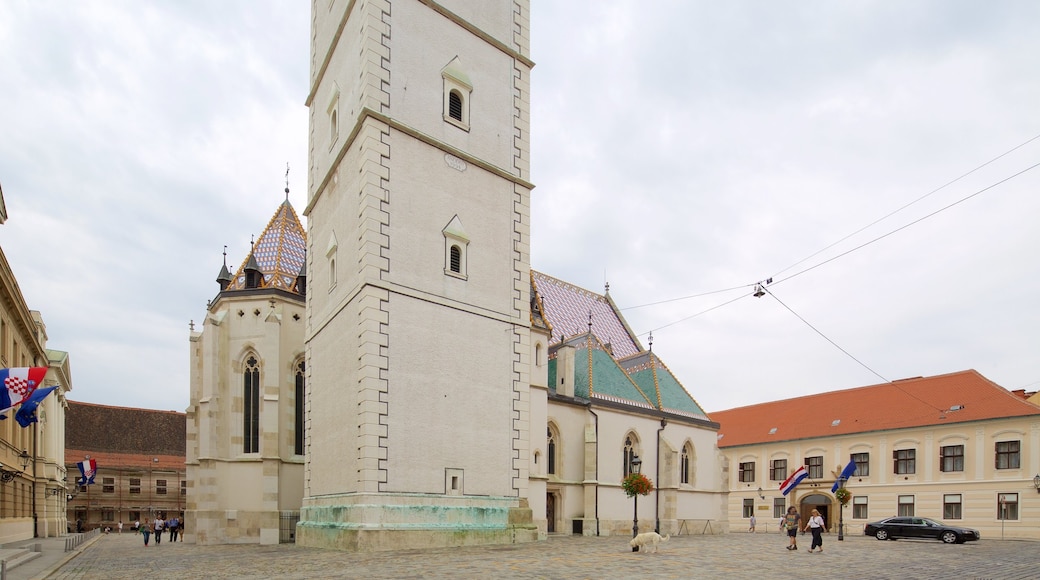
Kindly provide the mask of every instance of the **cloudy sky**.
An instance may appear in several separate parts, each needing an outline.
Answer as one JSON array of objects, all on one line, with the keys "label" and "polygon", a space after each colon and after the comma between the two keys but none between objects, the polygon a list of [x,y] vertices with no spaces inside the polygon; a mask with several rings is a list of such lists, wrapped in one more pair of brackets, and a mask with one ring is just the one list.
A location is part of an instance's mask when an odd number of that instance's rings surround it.
[{"label": "cloudy sky", "polygon": [[[637,2],[533,0],[533,268],[601,293],[605,284],[645,347],[649,342],[706,411],[972,367],[1007,389],[1040,389],[1040,258],[1040,137],[1040,4],[1033,2]],[[306,198],[309,3],[282,1],[72,2],[0,1],[0,179],[9,216],[0,239],[30,308],[43,312],[52,348],[71,352],[76,401],[183,411],[188,405],[188,331],[215,295],[224,246],[233,269],[284,197],[286,163],[291,203],[302,212]],[[753,284],[769,279],[764,297],[752,297]]]}]

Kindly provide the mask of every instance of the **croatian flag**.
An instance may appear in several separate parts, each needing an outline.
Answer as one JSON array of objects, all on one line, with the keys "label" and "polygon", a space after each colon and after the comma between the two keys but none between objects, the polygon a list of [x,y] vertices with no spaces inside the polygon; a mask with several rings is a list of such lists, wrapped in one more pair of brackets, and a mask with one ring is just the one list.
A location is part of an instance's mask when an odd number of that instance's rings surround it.
[{"label": "croatian flag", "polygon": [[835,493],[843,480],[848,480],[854,473],[856,469],[856,464],[854,460],[850,460],[850,461],[841,473],[838,480],[833,484],[831,492]]},{"label": "croatian flag", "polygon": [[0,413],[3,413],[26,400],[38,386],[42,383],[48,369],[43,367],[0,368],[0,376],[3,386],[0,390]]},{"label": "croatian flag", "polygon": [[804,465],[795,470],[784,482],[780,484],[780,488],[782,495],[786,496],[789,492],[808,476],[808,474]]},{"label": "croatian flag", "polygon": [[94,484],[94,478],[96,474],[96,460],[92,459],[87,459],[77,463],[77,464],[82,476],[77,482],[78,485],[89,485]]},{"label": "croatian flag", "polygon": [[36,410],[40,403],[52,392],[58,388],[57,386],[51,386],[49,387],[37,388],[21,406],[15,414],[15,418],[21,427],[26,427],[37,422]]}]

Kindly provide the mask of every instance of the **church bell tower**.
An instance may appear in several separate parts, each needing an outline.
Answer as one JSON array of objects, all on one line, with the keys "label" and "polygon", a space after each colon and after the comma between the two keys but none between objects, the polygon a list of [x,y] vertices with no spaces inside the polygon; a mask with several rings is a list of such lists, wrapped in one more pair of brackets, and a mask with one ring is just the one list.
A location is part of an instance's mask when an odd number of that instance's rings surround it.
[{"label": "church bell tower", "polygon": [[529,0],[313,0],[309,107],[310,114],[306,331],[306,459],[303,506],[296,541],[303,545],[352,550],[374,550],[530,541],[538,537],[527,508],[530,431],[530,89]]}]

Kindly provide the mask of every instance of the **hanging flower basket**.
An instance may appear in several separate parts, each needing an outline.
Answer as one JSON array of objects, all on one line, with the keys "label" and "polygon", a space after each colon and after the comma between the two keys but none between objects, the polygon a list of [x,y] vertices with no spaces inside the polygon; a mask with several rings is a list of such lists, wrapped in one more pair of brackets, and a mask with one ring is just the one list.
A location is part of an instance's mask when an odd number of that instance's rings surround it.
[{"label": "hanging flower basket", "polygon": [[648,477],[640,473],[633,473],[622,479],[622,487],[628,497],[633,497],[637,495],[645,496],[654,490],[654,486]]},{"label": "hanging flower basket", "polygon": [[847,505],[853,495],[848,491],[848,489],[842,487],[835,492],[835,496],[842,506]]}]

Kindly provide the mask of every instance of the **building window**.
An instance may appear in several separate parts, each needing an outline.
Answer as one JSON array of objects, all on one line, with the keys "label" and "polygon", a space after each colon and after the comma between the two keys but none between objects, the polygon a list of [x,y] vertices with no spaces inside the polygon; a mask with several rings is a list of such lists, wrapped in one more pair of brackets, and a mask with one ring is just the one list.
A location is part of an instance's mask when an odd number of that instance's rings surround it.
[{"label": "building window", "polygon": [[853,496],[853,519],[868,519],[868,496]]},{"label": "building window", "polygon": [[897,515],[901,517],[910,517],[914,516],[914,495],[898,495],[898,502]]},{"label": "building window", "polygon": [[155,481],[156,489],[156,495],[167,495],[167,481],[163,479],[158,479]]},{"label": "building window", "polygon": [[259,365],[257,359],[251,355],[246,361],[246,367],[243,373],[243,396],[244,400],[243,413],[243,453],[259,453],[259,436],[260,382]]},{"label": "building window", "polygon": [[469,242],[469,237],[462,225],[459,217],[456,214],[442,230],[445,242],[445,274],[457,278],[466,279],[467,273],[467,250]]},{"label": "building window", "polygon": [[102,510],[101,515],[103,522],[111,522],[115,520],[115,514],[114,510],[106,509],[107,510]]},{"label": "building window", "polygon": [[940,449],[940,472],[960,472],[964,471],[964,445],[954,445],[952,446],[942,446]]},{"label": "building window", "polygon": [[1018,499],[1018,493],[998,493],[998,520],[1019,520]]},{"label": "building window", "polygon": [[777,459],[771,461],[770,476],[770,481],[784,481],[787,476],[787,459]]},{"label": "building window", "polygon": [[295,422],[294,427],[294,453],[297,455],[303,455],[305,451],[305,385],[305,361],[301,360],[296,364],[295,375],[295,409],[294,418]]},{"label": "building window", "polygon": [[743,498],[742,517],[746,519],[752,517],[754,514],[754,498]]},{"label": "building window", "polygon": [[443,114],[444,121],[465,131],[469,131],[470,125],[470,98],[473,88],[468,76],[463,69],[457,56],[442,70],[444,107]]},{"label": "building window", "polygon": [[623,466],[625,466],[625,478],[632,474],[632,459],[635,458],[635,447],[632,443],[632,436],[625,437],[625,448],[622,453],[621,461]]},{"label": "building window", "polygon": [[141,478],[130,478],[129,483],[129,494],[141,494]]},{"label": "building window", "polygon": [[1018,469],[1020,466],[1020,441],[1005,441],[996,443],[996,469]]},{"label": "building window", "polygon": [[102,489],[103,493],[114,493],[115,489],[114,482],[114,478],[110,477],[103,477],[102,480]]},{"label": "building window", "polygon": [[186,496],[187,485],[187,481],[181,481],[180,491],[182,496]]},{"label": "building window", "polygon": [[130,511],[129,510],[128,515],[129,520],[131,520],[135,522],[139,522],[140,518],[140,512],[138,511]]},{"label": "building window", "polygon": [[858,477],[862,477],[869,476],[869,453],[855,453],[851,455],[851,459],[855,462],[856,466],[853,476]]},{"label": "building window", "polygon": [[749,483],[755,481],[755,462],[743,462],[739,464],[738,481]]},{"label": "building window", "polygon": [[897,450],[893,452],[894,462],[894,474],[916,474],[916,449],[907,449],[905,450]]},{"label": "building window", "polygon": [[962,499],[961,494],[944,494],[943,499],[943,519],[962,519]]},{"label": "building window", "polygon": [[689,444],[683,446],[681,454],[680,473],[680,483],[689,485],[690,481],[690,470],[692,450]]},{"label": "building window", "polygon": [[547,473],[551,475],[556,475],[556,469],[557,439],[551,426],[547,427]]},{"label": "building window", "polygon": [[327,113],[329,121],[329,150],[333,148],[338,140],[339,130],[339,100],[340,92],[337,84],[333,83],[332,91],[328,99]]},{"label": "building window", "polygon": [[463,119],[463,105],[461,93],[457,90],[451,90],[449,93],[449,117],[461,122]]},{"label": "building window", "polygon": [[824,474],[823,467],[823,456],[814,456],[805,458],[805,464],[807,468],[808,476],[811,479],[822,479]]},{"label": "building window", "polygon": [[786,512],[786,500],[783,498],[774,498],[773,503],[773,518],[783,518]]}]

